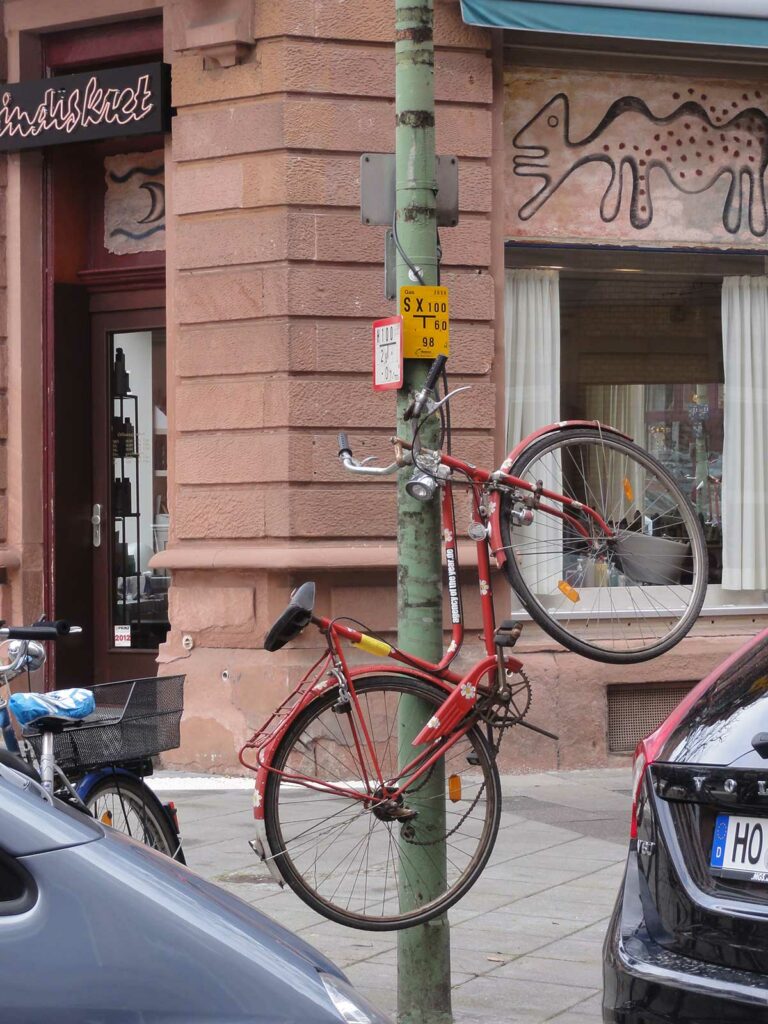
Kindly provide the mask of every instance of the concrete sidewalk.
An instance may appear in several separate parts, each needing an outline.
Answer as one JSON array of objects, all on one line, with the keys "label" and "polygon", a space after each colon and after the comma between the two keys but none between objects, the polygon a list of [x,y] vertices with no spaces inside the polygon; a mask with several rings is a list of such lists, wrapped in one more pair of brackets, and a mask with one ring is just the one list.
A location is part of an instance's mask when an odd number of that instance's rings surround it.
[{"label": "concrete sidewalk", "polygon": [[[453,1011],[456,1024],[599,1024],[601,1017],[601,945],[623,871],[629,833],[630,769],[611,769],[505,777],[502,821],[498,840],[486,872],[466,897],[451,912]],[[280,891],[246,844],[252,833],[251,802],[252,786],[249,780],[217,780],[160,773],[152,782],[163,798],[176,800],[189,866],[254,905],[300,935],[334,960],[366,995],[395,1018],[397,994],[395,933],[371,933],[345,928],[320,917],[287,889]]]}]

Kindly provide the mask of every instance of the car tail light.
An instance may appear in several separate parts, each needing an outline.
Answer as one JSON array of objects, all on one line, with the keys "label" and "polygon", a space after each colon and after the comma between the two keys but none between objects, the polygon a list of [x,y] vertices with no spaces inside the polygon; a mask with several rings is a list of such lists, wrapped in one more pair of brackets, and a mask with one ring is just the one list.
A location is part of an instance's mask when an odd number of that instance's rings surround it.
[{"label": "car tail light", "polygon": [[646,768],[654,763],[669,737],[701,693],[701,683],[685,696],[658,729],[640,742],[635,750],[633,762],[632,801],[630,836],[633,840],[637,838],[637,811]]},{"label": "car tail light", "polygon": [[633,765],[631,838],[637,838],[637,808],[646,768],[654,762],[668,739],[696,702],[737,662],[750,650],[768,640],[768,630],[763,630],[731,655],[695,686],[689,692],[659,727],[659,728],[639,743],[635,751]]},{"label": "car tail light", "polygon": [[637,809],[644,776],[648,763],[644,745],[645,741],[641,741],[636,748],[633,761],[632,800],[630,838],[637,839]]}]

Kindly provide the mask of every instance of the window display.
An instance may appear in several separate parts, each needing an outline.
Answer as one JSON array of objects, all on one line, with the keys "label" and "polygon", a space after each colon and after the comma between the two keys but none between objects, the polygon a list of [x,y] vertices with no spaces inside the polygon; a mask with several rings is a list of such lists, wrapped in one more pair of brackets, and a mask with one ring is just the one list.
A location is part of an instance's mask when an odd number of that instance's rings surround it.
[{"label": "window display", "polygon": [[[768,561],[768,495],[755,468],[764,464],[768,441],[763,352],[768,344],[768,286],[763,259],[748,256],[539,249],[511,246],[508,251],[506,336],[508,353],[507,383],[508,441],[514,444],[521,429],[560,419],[600,420],[620,429],[662,462],[691,501],[704,527],[709,553],[709,590],[707,604],[711,607],[760,607],[766,602]],[[674,529],[664,523],[663,510],[653,506],[653,523],[643,528],[673,539]]]}]

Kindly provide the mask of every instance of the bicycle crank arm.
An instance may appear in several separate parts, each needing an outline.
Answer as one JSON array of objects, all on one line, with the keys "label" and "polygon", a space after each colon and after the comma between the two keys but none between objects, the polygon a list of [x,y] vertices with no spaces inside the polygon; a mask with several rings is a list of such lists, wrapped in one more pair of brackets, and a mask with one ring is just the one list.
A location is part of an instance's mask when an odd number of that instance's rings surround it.
[{"label": "bicycle crank arm", "polygon": [[556,741],[559,741],[559,735],[553,733],[541,727],[532,724],[523,719],[522,719],[515,723],[516,726],[522,726],[526,728],[549,738]]}]

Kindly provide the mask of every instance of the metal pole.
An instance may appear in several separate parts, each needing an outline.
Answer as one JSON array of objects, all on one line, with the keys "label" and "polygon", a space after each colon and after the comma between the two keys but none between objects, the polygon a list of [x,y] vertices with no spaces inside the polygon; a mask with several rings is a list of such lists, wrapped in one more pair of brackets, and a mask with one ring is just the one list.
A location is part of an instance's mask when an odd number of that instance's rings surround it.
[{"label": "metal pole", "polygon": [[[419,274],[414,274],[399,251],[397,259],[398,296],[402,286],[418,284],[435,285],[438,281],[436,214],[433,13],[433,0],[396,0],[396,225],[399,244]],[[425,504],[410,498],[403,489],[408,475],[401,474],[398,495],[398,642],[402,648],[436,663],[442,652],[442,579],[439,498]],[[398,1019],[406,1024],[434,1024],[451,1019],[450,984],[450,938],[446,915],[427,924],[398,932]],[[408,802],[417,812],[417,837],[434,835],[438,841],[420,847],[401,836],[400,900],[405,908],[425,902],[443,890],[445,882],[444,802],[445,786],[442,765]],[[410,742],[434,711],[412,697],[402,701],[399,724],[401,757],[408,760],[414,755]],[[404,385],[398,396],[398,431],[407,438],[409,427],[402,416],[413,392],[421,388],[431,362],[411,359],[405,361]],[[419,434],[425,447],[436,447],[438,426],[429,423]]]}]

